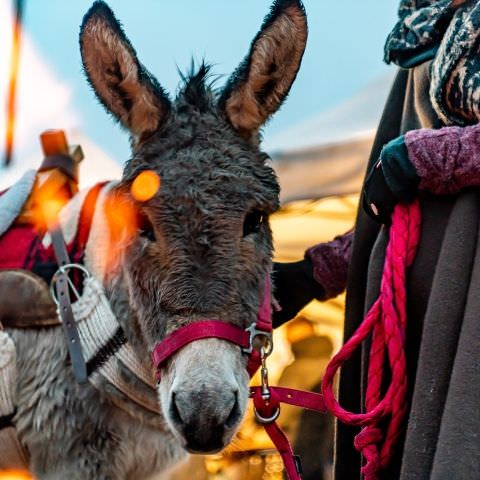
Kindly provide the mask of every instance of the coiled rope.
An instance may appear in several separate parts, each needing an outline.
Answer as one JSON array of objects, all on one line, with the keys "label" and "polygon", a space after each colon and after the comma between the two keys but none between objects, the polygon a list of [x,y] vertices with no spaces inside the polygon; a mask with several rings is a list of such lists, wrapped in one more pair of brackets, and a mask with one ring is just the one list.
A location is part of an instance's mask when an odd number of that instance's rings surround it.
[{"label": "coiled rope", "polygon": [[[399,436],[403,430],[403,422],[406,412],[407,378],[405,344],[407,323],[406,306],[406,270],[413,263],[420,237],[421,212],[418,200],[408,205],[398,204],[393,212],[379,297],[373,304],[359,328],[332,359],[327,367],[322,386],[325,404],[328,410],[345,424],[363,427],[354,442],[355,448],[362,453],[365,461],[362,471],[366,480],[379,480],[379,472],[387,467],[392,456]],[[349,412],[341,407],[335,398],[333,391],[333,383],[336,372],[370,334],[371,342],[364,413]],[[387,375],[389,375],[389,382],[383,399],[381,393]]]}]

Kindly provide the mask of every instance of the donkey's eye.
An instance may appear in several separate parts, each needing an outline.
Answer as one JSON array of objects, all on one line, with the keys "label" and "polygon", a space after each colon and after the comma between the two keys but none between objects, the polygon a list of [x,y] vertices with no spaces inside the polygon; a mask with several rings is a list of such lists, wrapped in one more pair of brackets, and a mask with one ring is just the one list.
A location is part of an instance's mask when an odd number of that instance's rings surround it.
[{"label": "donkey's eye", "polygon": [[142,215],[139,219],[138,221],[139,235],[144,238],[145,238],[150,241],[155,242],[156,240],[155,234],[153,226],[147,217]]},{"label": "donkey's eye", "polygon": [[153,228],[146,228],[141,230],[140,231],[140,236],[149,240],[150,241],[155,242],[156,240],[155,234]]},{"label": "donkey's eye", "polygon": [[244,221],[243,230],[243,235],[244,237],[253,233],[257,233],[260,229],[261,225],[265,222],[267,218],[266,214],[262,212],[257,210],[253,210],[247,214]]}]

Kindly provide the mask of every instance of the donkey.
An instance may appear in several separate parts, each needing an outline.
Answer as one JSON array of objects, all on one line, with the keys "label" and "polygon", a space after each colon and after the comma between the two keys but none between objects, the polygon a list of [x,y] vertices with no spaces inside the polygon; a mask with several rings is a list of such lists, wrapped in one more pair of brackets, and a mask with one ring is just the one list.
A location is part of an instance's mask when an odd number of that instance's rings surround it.
[{"label": "donkey", "polygon": [[[275,0],[245,58],[220,91],[213,91],[206,64],[186,76],[174,102],[137,58],[136,53],[109,7],[101,1],[95,2],[83,19],[80,35],[81,54],[86,77],[103,107],[130,133],[132,153],[119,182],[104,188],[105,199],[118,198],[132,206],[138,228],[126,237],[121,231],[130,221],[108,227],[107,247],[94,245],[89,263],[95,266],[108,252],[116,260],[100,278],[111,308],[140,364],[152,374],[151,354],[153,346],[174,330],[204,318],[219,319],[245,329],[255,321],[261,301],[264,282],[271,269],[272,239],[268,218],[279,206],[279,184],[266,156],[259,148],[260,128],[285,100],[299,68],[307,39],[306,15],[301,0]],[[106,385],[77,384],[67,361],[67,348],[60,328],[49,329],[12,331],[18,351],[18,407],[15,422],[22,443],[29,449],[31,470],[39,479],[142,479],[172,467],[189,452],[206,454],[219,451],[230,442],[244,415],[249,394],[245,355],[238,346],[221,339],[210,338],[193,342],[181,349],[163,366],[155,397],[159,407],[155,415],[133,405],[121,409],[116,390]],[[159,190],[151,199],[141,203],[130,196],[132,182],[144,170],[153,170],[162,181]],[[141,398],[140,381],[125,370],[118,373]],[[102,217],[95,212],[92,230],[104,228],[97,224]]]}]

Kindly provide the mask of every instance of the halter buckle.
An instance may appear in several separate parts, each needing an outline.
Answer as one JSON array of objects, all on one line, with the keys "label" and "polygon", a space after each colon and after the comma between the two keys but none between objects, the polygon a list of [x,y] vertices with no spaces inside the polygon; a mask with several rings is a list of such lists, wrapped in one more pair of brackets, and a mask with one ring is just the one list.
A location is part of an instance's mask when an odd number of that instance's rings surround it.
[{"label": "halter buckle", "polygon": [[254,349],[254,341],[257,336],[260,336],[264,338],[264,342],[262,348],[264,351],[263,355],[267,357],[272,353],[273,349],[273,343],[272,334],[273,333],[258,329],[256,322],[254,322],[244,330],[249,333],[249,343],[248,347],[242,348],[242,352],[246,354],[251,354]]},{"label": "halter buckle", "polygon": [[54,302],[58,308],[59,304],[59,299],[57,298],[55,285],[60,275],[65,275],[66,279],[71,290],[77,301],[81,296],[75,287],[68,274],[70,270],[79,270],[83,274],[84,278],[90,277],[90,273],[83,265],[76,263],[70,263],[68,264],[59,266],[59,267],[53,276],[50,283],[50,292]]}]

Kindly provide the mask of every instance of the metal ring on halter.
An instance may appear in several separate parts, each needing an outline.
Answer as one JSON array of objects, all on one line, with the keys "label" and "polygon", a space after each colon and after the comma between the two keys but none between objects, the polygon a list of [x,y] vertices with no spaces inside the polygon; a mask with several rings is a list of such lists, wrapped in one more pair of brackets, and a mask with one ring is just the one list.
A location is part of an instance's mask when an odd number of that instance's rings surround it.
[{"label": "metal ring on halter", "polygon": [[272,333],[262,330],[256,328],[256,322],[255,322],[245,329],[249,334],[249,345],[247,348],[243,348],[242,352],[246,354],[251,354],[254,348],[253,344],[256,337],[259,336],[263,337],[265,340],[263,344],[269,347],[265,349],[266,353],[265,356],[269,356],[273,350],[273,346]]},{"label": "metal ring on halter", "polygon": [[279,417],[280,413],[280,407],[277,407],[276,411],[269,417],[264,417],[258,412],[256,408],[254,408],[254,414],[255,418],[259,423],[264,424],[268,424],[273,422]]},{"label": "metal ring on halter", "polygon": [[55,283],[57,280],[59,275],[61,274],[65,275],[67,281],[77,300],[80,298],[80,295],[73,283],[70,279],[67,272],[71,269],[78,269],[84,274],[84,278],[89,278],[91,275],[87,268],[80,264],[74,263],[70,263],[59,267],[53,276],[50,283],[50,292],[52,297],[54,301],[57,306],[59,305],[59,301],[56,296],[55,287]]}]

